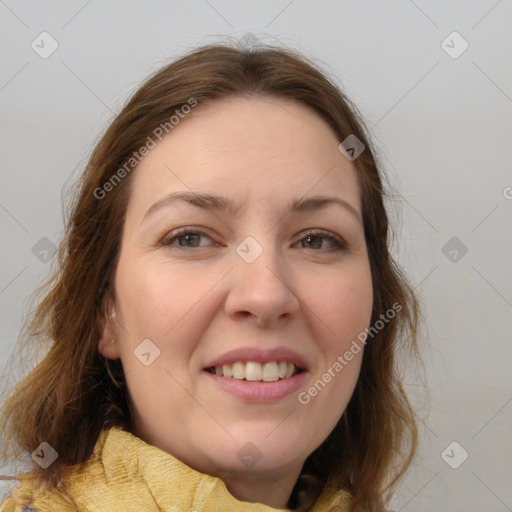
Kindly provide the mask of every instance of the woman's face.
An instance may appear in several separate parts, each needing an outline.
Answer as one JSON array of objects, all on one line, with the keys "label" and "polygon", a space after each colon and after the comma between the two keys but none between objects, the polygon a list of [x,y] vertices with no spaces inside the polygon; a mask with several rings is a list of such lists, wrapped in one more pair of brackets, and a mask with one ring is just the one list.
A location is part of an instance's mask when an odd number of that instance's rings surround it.
[{"label": "woman's face", "polygon": [[[336,372],[335,365],[370,322],[372,306],[371,276],[362,222],[361,201],[354,165],[338,150],[338,141],[328,125],[308,107],[288,101],[258,97],[219,100],[190,114],[146,156],[134,172],[115,281],[115,323],[106,323],[99,349],[105,357],[121,359],[135,415],[135,435],[173,455],[195,469],[227,480],[267,474],[293,485],[306,458],[325,440],[344,412],[356,384],[362,359],[362,350]],[[216,365],[249,380],[212,374],[208,368]],[[303,371],[289,379],[280,377],[293,366],[278,363],[294,363]],[[341,202],[309,202],[315,196],[329,196]],[[177,233],[178,228],[187,228],[191,234]],[[202,198],[206,194],[224,200]],[[185,194],[188,200],[180,199],[176,193]],[[301,199],[303,207],[292,208]],[[317,382],[316,392],[307,392]]]}]

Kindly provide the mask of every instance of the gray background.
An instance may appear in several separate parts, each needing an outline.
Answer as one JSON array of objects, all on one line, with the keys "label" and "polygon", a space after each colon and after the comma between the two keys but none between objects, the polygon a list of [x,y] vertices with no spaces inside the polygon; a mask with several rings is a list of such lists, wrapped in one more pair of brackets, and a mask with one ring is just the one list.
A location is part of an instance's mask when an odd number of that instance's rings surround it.
[{"label": "gray background", "polygon": [[[421,453],[392,503],[396,511],[512,511],[512,444],[510,429],[512,423],[511,342],[512,318],[511,226],[512,198],[511,147],[512,111],[512,2],[508,0],[462,1],[245,1],[223,0],[165,1],[26,1],[0,0],[0,71],[1,159],[0,220],[2,239],[0,279],[1,365],[5,366],[20,330],[28,296],[52,268],[51,248],[60,241],[63,225],[61,189],[80,173],[97,138],[146,75],[185,51],[229,35],[240,39],[249,31],[262,41],[282,43],[302,51],[332,73],[362,111],[380,148],[392,189],[401,196],[391,205],[397,240],[392,249],[420,294],[427,320],[423,335],[430,338],[424,349],[428,388],[427,406],[419,383],[411,376],[406,385],[417,405],[421,429]],[[59,44],[54,53],[42,59],[52,44],[45,31]],[[462,53],[464,41],[450,34],[456,30],[470,46]],[[469,456],[461,465],[465,449]]]}]

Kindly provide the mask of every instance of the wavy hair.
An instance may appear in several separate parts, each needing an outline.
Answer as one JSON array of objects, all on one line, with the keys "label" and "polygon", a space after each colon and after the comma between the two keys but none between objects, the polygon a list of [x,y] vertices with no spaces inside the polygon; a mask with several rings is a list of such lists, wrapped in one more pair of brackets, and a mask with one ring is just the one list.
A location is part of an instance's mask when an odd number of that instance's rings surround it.
[{"label": "wavy hair", "polygon": [[66,494],[66,475],[70,466],[88,461],[101,431],[115,425],[131,430],[131,412],[121,360],[106,360],[97,350],[101,336],[98,318],[106,318],[120,246],[133,172],[129,172],[104,197],[98,198],[98,192],[120,168],[136,170],[133,156],[161,124],[193,98],[198,102],[198,107],[218,99],[237,96],[266,96],[298,102],[311,108],[328,123],[340,142],[353,133],[367,148],[354,162],[362,199],[362,211],[374,293],[371,326],[397,302],[402,308],[367,344],[355,390],[341,419],[327,438],[307,459],[289,500],[288,507],[298,511],[307,511],[328,483],[334,482],[352,494],[351,511],[382,512],[417,452],[418,432],[414,411],[407,397],[399,370],[399,354],[406,354],[406,361],[420,361],[418,342],[419,301],[412,287],[390,253],[390,233],[382,171],[361,115],[334,80],[307,58],[293,50],[274,46],[247,48],[222,42],[197,48],[159,70],[146,80],[113,120],[95,147],[75,189],[54,272],[38,291],[43,296],[32,309],[17,346],[19,355],[33,345],[45,352],[41,359],[4,397],[0,420],[4,439],[2,457],[6,460],[20,458],[23,450],[31,452],[44,440],[60,454],[52,466],[17,475],[16,479],[35,478],[39,486],[48,485]]}]

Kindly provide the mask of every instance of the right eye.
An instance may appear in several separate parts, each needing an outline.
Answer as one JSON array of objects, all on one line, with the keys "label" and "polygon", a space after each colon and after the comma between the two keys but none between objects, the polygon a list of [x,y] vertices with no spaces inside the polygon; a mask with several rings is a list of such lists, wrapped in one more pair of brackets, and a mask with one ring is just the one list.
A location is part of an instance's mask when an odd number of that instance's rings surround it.
[{"label": "right eye", "polygon": [[[206,245],[208,244],[200,244],[200,237],[204,237],[212,239],[204,233],[195,229],[185,228],[181,228],[174,231],[167,235],[159,244],[161,246],[171,247],[173,246],[183,248],[194,248]],[[178,240],[178,246],[174,245],[174,241]]]}]

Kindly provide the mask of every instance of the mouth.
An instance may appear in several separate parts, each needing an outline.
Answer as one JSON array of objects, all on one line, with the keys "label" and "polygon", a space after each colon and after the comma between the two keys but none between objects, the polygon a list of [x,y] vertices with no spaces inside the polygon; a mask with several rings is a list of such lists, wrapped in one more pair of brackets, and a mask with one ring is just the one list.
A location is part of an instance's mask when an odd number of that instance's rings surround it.
[{"label": "mouth", "polygon": [[275,403],[292,395],[305,385],[308,375],[308,370],[288,361],[270,361],[265,362],[249,361],[238,361],[221,365],[210,366],[204,369],[203,373],[214,386],[218,386],[220,390],[245,403]]},{"label": "mouth", "polygon": [[289,379],[305,371],[304,369],[291,362],[285,361],[273,361],[262,363],[255,361],[238,361],[231,364],[224,364],[220,366],[212,366],[204,369],[208,372],[227,379],[248,381],[251,382],[274,382]]}]

